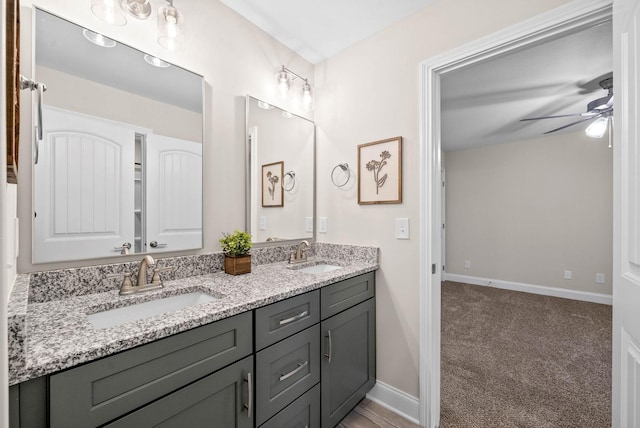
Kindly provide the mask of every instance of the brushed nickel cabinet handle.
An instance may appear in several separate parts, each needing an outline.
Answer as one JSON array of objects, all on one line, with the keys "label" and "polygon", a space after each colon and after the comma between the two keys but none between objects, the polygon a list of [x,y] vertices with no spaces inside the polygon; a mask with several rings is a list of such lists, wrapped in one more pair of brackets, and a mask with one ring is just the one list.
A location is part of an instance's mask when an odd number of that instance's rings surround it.
[{"label": "brushed nickel cabinet handle", "polygon": [[244,405],[244,407],[247,411],[247,417],[250,418],[252,417],[253,407],[253,390],[252,373],[248,371],[246,380],[245,381],[248,385],[247,392],[248,390],[248,397],[247,404]]},{"label": "brushed nickel cabinet handle", "polygon": [[296,315],[286,319],[283,319],[279,321],[279,325],[284,325],[300,319],[308,315],[308,311],[304,311]]},{"label": "brushed nickel cabinet handle", "polygon": [[324,337],[328,337],[329,341],[328,348],[328,353],[323,355],[327,358],[328,358],[328,362],[329,364],[331,363],[332,355],[332,343],[331,330],[328,330],[327,334],[328,335]]},{"label": "brushed nickel cabinet handle", "polygon": [[299,363],[297,367],[293,370],[286,374],[281,374],[280,378],[279,376],[279,381],[283,381],[294,375],[300,371],[305,367],[308,365],[308,361],[303,362],[305,363]]}]

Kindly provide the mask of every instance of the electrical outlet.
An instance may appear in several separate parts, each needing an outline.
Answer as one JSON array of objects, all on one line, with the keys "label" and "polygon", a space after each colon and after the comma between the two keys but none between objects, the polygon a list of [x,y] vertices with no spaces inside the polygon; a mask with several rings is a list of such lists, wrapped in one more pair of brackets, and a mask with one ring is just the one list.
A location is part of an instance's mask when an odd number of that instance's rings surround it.
[{"label": "electrical outlet", "polygon": [[471,267],[471,262],[469,260],[465,260],[464,263],[464,268],[466,269],[470,269]]},{"label": "electrical outlet", "polygon": [[409,219],[407,218],[396,218],[396,238],[399,239],[409,239]]},{"label": "electrical outlet", "polygon": [[305,230],[306,232],[311,233],[313,232],[313,217],[306,217],[305,222]]},{"label": "electrical outlet", "polygon": [[605,282],[605,275],[602,273],[596,273],[596,283],[600,284],[604,284]]},{"label": "electrical outlet", "polygon": [[260,216],[259,221],[259,229],[262,230],[266,230],[267,228],[267,221],[266,216]]},{"label": "electrical outlet", "polygon": [[327,217],[320,217],[319,220],[319,232],[322,233],[327,233]]},{"label": "electrical outlet", "polygon": [[572,271],[568,270],[565,270],[564,273],[564,279],[569,280],[573,279],[572,278]]}]

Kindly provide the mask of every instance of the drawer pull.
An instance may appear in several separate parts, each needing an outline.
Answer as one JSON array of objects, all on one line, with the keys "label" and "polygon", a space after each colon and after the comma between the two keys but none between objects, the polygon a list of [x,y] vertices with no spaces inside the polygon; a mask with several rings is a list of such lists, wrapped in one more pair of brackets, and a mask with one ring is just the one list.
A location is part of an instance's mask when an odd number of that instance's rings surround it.
[{"label": "drawer pull", "polygon": [[328,358],[328,362],[329,364],[331,363],[332,355],[332,343],[331,330],[328,330],[327,334],[328,335],[324,337],[328,337],[328,353],[323,355],[326,356],[324,357]]},{"label": "drawer pull", "polygon": [[244,380],[247,382],[248,386],[247,390],[248,400],[247,404],[244,405],[244,407],[247,411],[247,417],[250,418],[252,417],[253,407],[253,387],[252,374],[253,373],[249,372],[247,374],[247,378]]},{"label": "drawer pull", "polygon": [[280,378],[279,376],[279,381],[283,381],[287,379],[300,371],[305,367],[308,365],[308,361],[303,362],[305,363],[299,363],[297,367],[293,370],[290,372],[286,374],[281,374]]},{"label": "drawer pull", "polygon": [[296,315],[289,318],[285,319],[279,321],[279,325],[284,325],[300,319],[308,315],[308,311],[304,311]]}]

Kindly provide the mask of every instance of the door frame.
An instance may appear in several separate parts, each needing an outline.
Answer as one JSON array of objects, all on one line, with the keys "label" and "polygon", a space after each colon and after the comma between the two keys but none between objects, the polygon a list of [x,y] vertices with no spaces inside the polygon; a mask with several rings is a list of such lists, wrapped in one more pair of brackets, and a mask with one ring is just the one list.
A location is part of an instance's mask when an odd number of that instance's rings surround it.
[{"label": "door frame", "polygon": [[[442,169],[440,123],[440,75],[515,50],[587,28],[612,19],[612,0],[574,0],[569,3],[508,28],[472,42],[461,47],[424,61],[420,65],[420,151],[419,156],[420,170],[420,226],[419,239],[420,265],[419,279],[420,323],[419,348],[420,356],[420,422],[422,426],[433,428],[439,426],[440,408],[440,323],[441,311],[440,300],[442,268],[442,201],[440,175]],[[433,265],[435,273],[431,274]]]}]

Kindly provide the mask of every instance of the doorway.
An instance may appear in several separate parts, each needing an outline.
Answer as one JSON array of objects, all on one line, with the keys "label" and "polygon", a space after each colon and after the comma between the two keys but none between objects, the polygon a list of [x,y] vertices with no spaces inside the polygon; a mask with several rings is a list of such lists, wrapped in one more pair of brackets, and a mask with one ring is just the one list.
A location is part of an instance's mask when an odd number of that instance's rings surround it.
[{"label": "doorway", "polygon": [[440,91],[440,77],[444,74],[522,47],[590,27],[611,19],[611,1],[594,1],[587,4],[573,2],[515,26],[421,63],[422,90],[421,99],[421,126],[420,181],[421,185],[420,222],[423,226],[420,231],[420,259],[425,260],[420,269],[420,423],[427,427],[437,427],[439,423],[440,407],[440,343],[441,289],[440,285],[442,268],[442,188],[440,184],[440,173],[442,169]]}]

